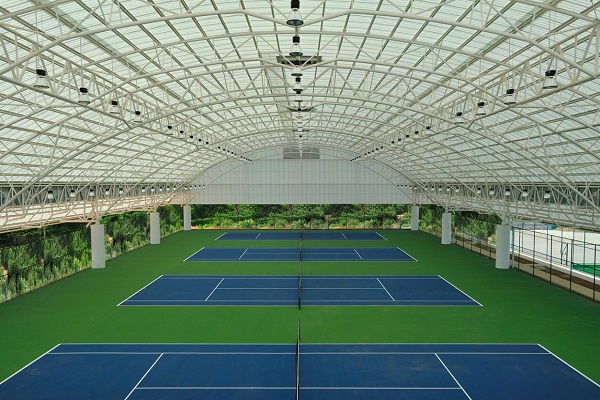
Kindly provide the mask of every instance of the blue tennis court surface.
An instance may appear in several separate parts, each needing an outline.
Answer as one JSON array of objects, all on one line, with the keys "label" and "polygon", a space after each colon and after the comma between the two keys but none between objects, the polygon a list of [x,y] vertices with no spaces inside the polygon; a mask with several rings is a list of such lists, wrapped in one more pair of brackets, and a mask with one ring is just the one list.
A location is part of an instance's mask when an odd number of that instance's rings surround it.
[{"label": "blue tennis court surface", "polygon": [[507,400],[600,399],[600,386],[592,381],[539,345],[531,344],[319,344],[301,344],[297,363],[295,344],[61,344],[0,384],[0,398],[13,400],[40,398],[47,400],[77,400],[88,398],[130,400],[188,400],[197,399],[294,400],[296,396],[296,376],[299,376],[299,399],[304,400]]},{"label": "blue tennis court surface", "polygon": [[184,261],[297,261],[301,259],[303,261],[417,261],[398,247],[382,248],[323,248],[297,247],[295,248],[202,248]]},{"label": "blue tennis court surface", "polygon": [[[119,305],[134,306],[245,306],[249,305],[272,306],[298,305],[299,276],[224,276],[202,275],[167,275],[158,278],[124,301]],[[429,306],[476,306],[481,305],[441,277],[436,276],[333,276],[303,275],[301,279],[302,287],[302,305],[311,305],[362,306],[366,305],[387,306],[404,306],[408,305]]]},{"label": "blue tennis court surface", "polygon": [[370,231],[266,231],[262,232],[225,232],[215,240],[320,240],[387,240],[383,236],[376,232]]}]

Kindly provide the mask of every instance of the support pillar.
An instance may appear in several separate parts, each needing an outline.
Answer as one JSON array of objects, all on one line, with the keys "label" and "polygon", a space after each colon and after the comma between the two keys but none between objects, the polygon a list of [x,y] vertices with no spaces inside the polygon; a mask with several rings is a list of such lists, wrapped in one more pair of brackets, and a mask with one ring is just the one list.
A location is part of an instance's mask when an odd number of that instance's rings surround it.
[{"label": "support pillar", "polygon": [[452,244],[451,233],[452,229],[451,224],[451,213],[447,212],[446,212],[442,214],[442,231],[441,244],[445,245]]},{"label": "support pillar", "polygon": [[150,215],[150,244],[160,244],[160,220],[159,213],[157,212],[151,212]]},{"label": "support pillar", "polygon": [[184,205],[183,208],[183,223],[184,231],[188,231],[191,230],[191,206],[189,205]]},{"label": "support pillar", "polygon": [[503,224],[496,226],[496,259],[495,264],[496,268],[501,269],[508,269],[510,266],[510,235],[511,229],[510,225]]},{"label": "support pillar", "polygon": [[105,268],[106,258],[105,254],[106,250],[105,245],[105,228],[103,224],[96,223],[90,226],[91,230],[91,256],[92,262],[91,269],[98,269]]},{"label": "support pillar", "polygon": [[419,231],[420,208],[419,206],[413,205],[411,209],[411,230],[415,231]]}]

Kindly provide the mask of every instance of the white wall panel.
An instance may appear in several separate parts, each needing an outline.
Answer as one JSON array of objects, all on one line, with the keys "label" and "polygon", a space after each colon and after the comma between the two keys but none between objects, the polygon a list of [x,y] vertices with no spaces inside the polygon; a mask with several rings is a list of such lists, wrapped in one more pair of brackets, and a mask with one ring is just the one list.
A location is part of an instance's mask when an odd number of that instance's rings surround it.
[{"label": "white wall panel", "polygon": [[404,181],[394,171],[386,170],[381,173],[381,168],[376,172],[357,163],[350,163],[346,160],[279,160],[269,159],[255,161],[251,164],[245,164],[241,166],[233,161],[229,165],[225,164],[216,169],[211,170],[197,179],[194,184],[205,185],[203,189],[195,191],[192,195],[192,203],[205,204],[247,204],[354,204],[358,203],[371,204],[411,203],[411,199],[397,188],[397,183]]}]

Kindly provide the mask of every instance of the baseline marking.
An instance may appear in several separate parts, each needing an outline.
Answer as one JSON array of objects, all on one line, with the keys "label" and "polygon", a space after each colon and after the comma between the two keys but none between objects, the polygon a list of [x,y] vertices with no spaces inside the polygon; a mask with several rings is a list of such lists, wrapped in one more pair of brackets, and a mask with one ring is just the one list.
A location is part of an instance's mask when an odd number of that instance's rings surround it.
[{"label": "baseline marking", "polygon": [[472,399],[466,391],[458,381],[445,364],[438,355],[437,353],[433,353],[442,365],[447,371],[460,388],[467,397],[469,400],[473,400]]},{"label": "baseline marking", "polygon": [[163,353],[162,352],[159,356],[146,372],[129,393],[124,400],[127,400],[136,389],[143,380],[156,364],[160,359],[163,355]]},{"label": "baseline marking", "polygon": [[121,306],[124,302],[128,301],[128,300],[140,292],[145,289],[152,284],[163,277],[163,275],[161,275],[155,279],[137,291],[121,302],[116,306]]},{"label": "baseline marking", "polygon": [[191,258],[204,249],[206,247],[202,247],[201,249],[194,253],[190,256],[184,260],[184,262],[188,261]]},{"label": "baseline marking", "polygon": [[395,302],[395,300],[392,295],[391,295],[387,289],[380,280],[378,277],[377,280],[380,284],[382,287],[390,297],[392,300],[393,301]]},{"label": "baseline marking", "polygon": [[218,240],[223,236],[229,232],[224,232],[224,233],[215,239],[215,241]]},{"label": "baseline marking", "polygon": [[419,261],[417,259],[413,257],[408,253],[399,247],[396,248],[399,250],[415,261]]},{"label": "baseline marking", "polygon": [[4,384],[4,383],[26,369],[27,368],[39,360],[43,357],[50,354],[55,349],[61,345],[59,344],[58,344],[52,348],[29,363],[8,377],[4,380],[0,382],[0,385]]},{"label": "baseline marking", "polygon": [[206,299],[204,300],[207,301],[208,301],[208,300],[211,296],[216,290],[224,280],[225,278],[223,277],[215,287],[210,293]]},{"label": "baseline marking", "polygon": [[[363,259],[361,255],[360,255],[356,249],[355,247],[354,250],[358,256],[361,260]],[[344,253],[339,253],[342,254]]]},{"label": "baseline marking", "polygon": [[537,345],[540,347],[547,352],[548,352],[548,354],[553,356],[566,365],[574,371],[585,378],[592,383],[600,388],[600,384],[597,383],[572,366],[561,358],[556,355],[552,352],[550,351],[540,344]]},{"label": "baseline marking", "polygon": [[439,278],[443,280],[450,285],[463,294],[474,302],[478,304],[479,306],[483,306],[482,304],[477,301],[460,289],[451,283],[441,276],[439,275],[437,275]]}]

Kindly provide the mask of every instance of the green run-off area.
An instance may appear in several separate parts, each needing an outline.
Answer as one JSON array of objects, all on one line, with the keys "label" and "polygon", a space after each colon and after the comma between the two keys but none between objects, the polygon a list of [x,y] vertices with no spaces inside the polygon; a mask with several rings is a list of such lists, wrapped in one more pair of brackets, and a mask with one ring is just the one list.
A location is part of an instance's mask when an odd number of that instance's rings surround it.
[{"label": "green run-off area", "polygon": [[[600,306],[580,297],[514,270],[496,270],[493,261],[453,245],[440,245],[440,239],[422,232],[392,230],[380,232],[388,241],[360,241],[360,247],[399,247],[413,256],[419,262],[303,262],[303,275],[418,275],[439,274],[480,303],[484,307],[416,306],[389,307],[369,306],[343,307],[328,306],[296,307],[237,306],[199,307],[116,307],[121,302],[162,274],[275,275],[297,275],[299,262],[183,262],[187,257],[203,247],[240,247],[238,241],[215,241],[223,230],[182,232],[163,239],[161,245],[148,245],[109,261],[103,270],[87,270],[0,305],[0,325],[4,334],[0,346],[0,381],[60,343],[295,343],[297,316],[302,317],[302,338],[304,343],[538,343],[596,381],[600,381],[600,334]],[[356,247],[358,242],[328,241],[303,241],[302,247]],[[292,247],[299,242],[280,240],[243,242],[250,247]]]}]

